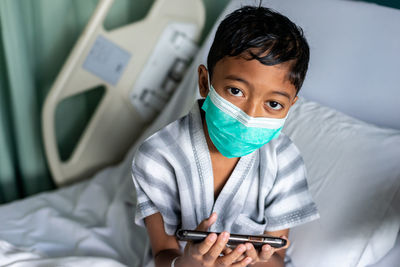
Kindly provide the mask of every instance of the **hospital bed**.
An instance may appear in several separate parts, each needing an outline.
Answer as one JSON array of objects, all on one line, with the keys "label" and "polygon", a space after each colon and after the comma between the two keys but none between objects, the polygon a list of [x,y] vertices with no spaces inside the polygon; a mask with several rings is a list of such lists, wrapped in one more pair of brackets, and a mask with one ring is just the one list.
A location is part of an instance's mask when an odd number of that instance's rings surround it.
[{"label": "hospital bed", "polygon": [[[301,150],[307,168],[309,188],[322,216],[319,220],[291,229],[290,236],[292,244],[288,251],[287,266],[323,266],[385,267],[400,266],[400,239],[398,235],[400,226],[400,107],[399,103],[400,65],[400,10],[393,9],[359,1],[324,0],[268,0],[261,4],[282,12],[303,27],[311,48],[310,69],[298,101],[290,115],[284,130]],[[148,245],[145,230],[134,225],[135,194],[130,174],[131,161],[137,147],[144,138],[187,112],[198,97],[196,67],[204,62],[218,23],[229,12],[245,4],[259,4],[254,0],[240,1],[232,0],[221,15],[187,71],[182,81],[161,113],[136,141],[120,163],[103,169],[88,179],[60,189],[0,206],[0,266],[85,266],[91,264],[97,266],[140,266]]]}]

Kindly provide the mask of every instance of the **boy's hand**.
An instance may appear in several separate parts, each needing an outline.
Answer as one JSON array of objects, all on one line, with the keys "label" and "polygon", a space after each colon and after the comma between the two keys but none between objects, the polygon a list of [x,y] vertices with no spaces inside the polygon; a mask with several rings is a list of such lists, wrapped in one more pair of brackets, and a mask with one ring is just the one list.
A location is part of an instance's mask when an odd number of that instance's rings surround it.
[{"label": "boy's hand", "polygon": [[[223,232],[218,236],[214,233],[209,234],[203,242],[194,244],[193,242],[188,242],[185,248],[183,256],[177,259],[174,265],[178,267],[183,266],[238,266],[245,266],[252,262],[252,257],[243,257],[243,255],[246,251],[246,246],[242,244],[238,246],[233,250],[226,254],[220,256],[226,247],[229,236],[229,232]],[[202,221],[195,230],[207,231],[210,226],[217,220],[217,214],[213,213],[210,217]],[[240,261],[239,258],[243,258]]]},{"label": "boy's hand", "polygon": [[287,249],[289,247],[290,243],[287,237],[285,236],[281,236],[279,237],[287,240],[286,246],[279,248],[274,248],[269,245],[266,245],[262,246],[261,250],[257,251],[251,243],[245,243],[246,249],[246,255],[252,258],[251,264],[252,263],[253,264],[259,262],[265,262],[269,261],[269,260],[275,252],[283,249]]}]

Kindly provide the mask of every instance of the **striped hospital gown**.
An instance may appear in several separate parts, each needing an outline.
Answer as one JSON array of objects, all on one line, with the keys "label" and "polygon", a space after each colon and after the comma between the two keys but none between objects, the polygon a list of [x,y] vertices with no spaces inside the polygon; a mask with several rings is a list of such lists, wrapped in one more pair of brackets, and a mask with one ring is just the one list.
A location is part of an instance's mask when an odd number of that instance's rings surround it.
[{"label": "striped hospital gown", "polygon": [[134,221],[139,225],[144,226],[144,218],[158,212],[162,214],[165,230],[167,234],[173,235],[178,228],[193,229],[213,212],[217,212],[218,216],[217,222],[211,227],[209,231],[228,231],[232,233],[256,234],[289,228],[315,219],[319,217],[316,206],[308,191],[305,167],[298,150],[288,137],[282,134],[251,154],[241,157],[218,197],[214,200],[213,177],[211,161],[203,129],[199,103],[195,104],[189,114],[163,128],[143,142],[134,157],[132,168],[132,175],[137,194],[137,207]]}]

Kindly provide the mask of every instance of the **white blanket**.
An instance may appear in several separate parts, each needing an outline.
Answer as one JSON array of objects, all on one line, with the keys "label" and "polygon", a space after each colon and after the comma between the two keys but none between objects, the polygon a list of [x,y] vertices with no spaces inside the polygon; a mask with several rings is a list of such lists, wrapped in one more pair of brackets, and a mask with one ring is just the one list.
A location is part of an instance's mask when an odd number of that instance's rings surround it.
[{"label": "white blanket", "polygon": [[[144,229],[134,225],[133,220],[133,186],[130,174],[130,157],[118,166],[103,170],[89,181],[82,182],[67,188],[39,195],[0,206],[0,239],[2,243],[0,251],[0,267],[24,259],[24,262],[32,261],[32,263],[51,262],[49,258],[55,258],[54,261],[72,264],[82,261],[86,264],[75,264],[75,266],[90,266],[86,263],[96,261],[105,263],[116,261],[132,266],[141,266],[141,261],[147,241],[146,233]],[[120,266],[115,263],[106,266]],[[59,258],[72,255],[72,258]],[[110,261],[103,261],[106,257]]]},{"label": "white blanket", "polygon": [[115,260],[106,258],[96,257],[69,257],[51,258],[47,258],[43,255],[31,251],[16,247],[6,241],[0,240],[0,262],[1,266],[18,267],[32,267],[55,266],[61,266],[65,267],[74,266],[87,266],[110,267],[120,267],[127,266],[122,264]]}]

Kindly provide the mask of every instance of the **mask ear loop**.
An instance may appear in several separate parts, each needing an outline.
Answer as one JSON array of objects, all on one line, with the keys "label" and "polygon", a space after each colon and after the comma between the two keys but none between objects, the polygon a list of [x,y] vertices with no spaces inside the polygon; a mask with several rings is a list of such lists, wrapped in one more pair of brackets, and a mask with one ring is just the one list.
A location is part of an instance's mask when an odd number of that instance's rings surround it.
[{"label": "mask ear loop", "polygon": [[207,69],[208,76],[207,74],[208,81],[207,81],[209,93],[208,91],[208,95],[209,94],[211,90],[211,78],[210,73]]}]

